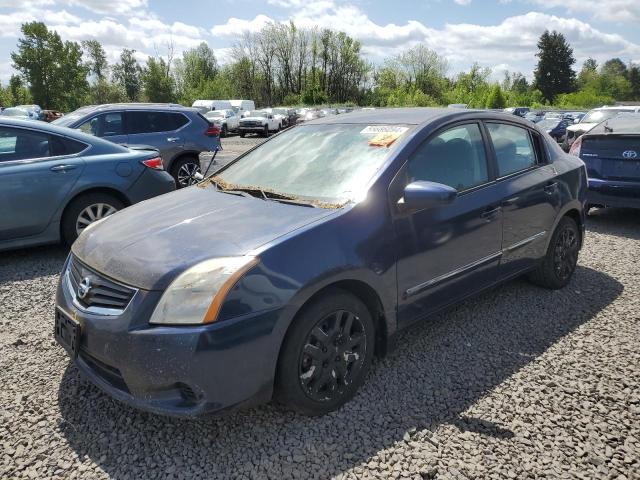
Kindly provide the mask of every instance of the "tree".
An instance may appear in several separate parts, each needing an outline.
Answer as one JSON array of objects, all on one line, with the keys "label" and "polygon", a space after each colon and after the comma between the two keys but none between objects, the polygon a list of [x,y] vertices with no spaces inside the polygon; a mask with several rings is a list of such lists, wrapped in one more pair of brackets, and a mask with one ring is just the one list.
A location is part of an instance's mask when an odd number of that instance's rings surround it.
[{"label": "tree", "polygon": [[80,46],[74,42],[63,42],[57,32],[48,30],[45,24],[41,22],[24,23],[21,28],[23,36],[18,42],[18,51],[10,54],[16,68],[27,82],[34,102],[45,108],[56,108],[64,110],[73,109],[83,102],[88,86],[86,79],[87,70],[82,61],[82,52]]},{"label": "tree", "polygon": [[636,100],[640,100],[640,66],[635,65],[631,65],[629,69],[629,75],[630,91],[632,99]]},{"label": "tree", "polygon": [[605,75],[619,76],[627,78],[628,74],[628,70],[626,64],[619,58],[614,58],[607,61],[602,65],[600,74]]},{"label": "tree", "polygon": [[95,40],[82,41],[82,46],[88,57],[87,66],[89,73],[95,77],[96,81],[100,81],[105,79],[108,71],[108,64],[105,51],[99,41]]},{"label": "tree", "polygon": [[31,96],[28,89],[25,86],[20,76],[14,74],[10,78],[8,89],[10,103],[13,105],[28,104],[32,102]]},{"label": "tree", "polygon": [[555,31],[551,32],[545,31],[540,38],[537,44],[539,51],[536,55],[539,59],[537,67],[534,73],[536,88],[541,91],[545,100],[550,103],[553,103],[557,95],[563,93],[568,93],[574,90],[575,86],[575,73],[572,67],[575,63],[573,55],[573,51],[562,34]]},{"label": "tree", "polygon": [[144,70],[142,76],[142,82],[146,99],[152,102],[161,102],[166,103],[174,101],[175,97],[174,90],[174,81],[170,74],[168,64],[163,58],[156,58],[150,57]]},{"label": "tree", "polygon": [[120,62],[113,66],[113,77],[116,82],[121,85],[124,90],[129,101],[135,101],[138,99],[141,88],[141,76],[142,70],[135,57],[135,50],[127,49],[123,49],[120,56]]},{"label": "tree", "polygon": [[502,109],[506,107],[506,102],[500,85],[496,83],[491,89],[489,93],[485,104],[486,108],[491,109]]},{"label": "tree", "polygon": [[590,57],[584,62],[581,70],[578,75],[577,84],[580,89],[586,88],[590,84],[597,80],[598,74],[598,65],[595,59]]}]

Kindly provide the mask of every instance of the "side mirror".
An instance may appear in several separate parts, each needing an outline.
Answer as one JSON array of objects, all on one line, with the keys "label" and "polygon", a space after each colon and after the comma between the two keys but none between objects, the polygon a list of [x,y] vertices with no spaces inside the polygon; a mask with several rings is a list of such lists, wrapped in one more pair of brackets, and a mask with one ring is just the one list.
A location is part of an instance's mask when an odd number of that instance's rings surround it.
[{"label": "side mirror", "polygon": [[415,181],[405,187],[403,198],[399,200],[398,205],[405,210],[420,210],[428,208],[433,208],[450,204],[454,201],[458,193],[456,189],[446,185],[438,183],[426,181]]}]

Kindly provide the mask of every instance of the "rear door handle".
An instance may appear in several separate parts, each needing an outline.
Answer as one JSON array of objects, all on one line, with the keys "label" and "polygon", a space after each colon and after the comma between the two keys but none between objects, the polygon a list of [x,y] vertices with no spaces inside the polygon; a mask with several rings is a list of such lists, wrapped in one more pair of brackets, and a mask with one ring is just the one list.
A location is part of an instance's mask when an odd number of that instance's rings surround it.
[{"label": "rear door handle", "polygon": [[545,193],[549,194],[553,194],[555,191],[558,185],[557,181],[546,185],[544,188]]},{"label": "rear door handle", "polygon": [[492,208],[490,207],[481,214],[481,217],[486,219],[489,220],[499,213],[502,209],[502,207],[498,206],[499,207]]},{"label": "rear door handle", "polygon": [[76,167],[75,165],[67,164],[62,164],[58,165],[55,165],[50,168],[51,171],[56,172],[63,172],[75,169]]},{"label": "rear door handle", "polygon": [[168,137],[167,140],[169,142],[175,142],[179,140],[179,137]]}]

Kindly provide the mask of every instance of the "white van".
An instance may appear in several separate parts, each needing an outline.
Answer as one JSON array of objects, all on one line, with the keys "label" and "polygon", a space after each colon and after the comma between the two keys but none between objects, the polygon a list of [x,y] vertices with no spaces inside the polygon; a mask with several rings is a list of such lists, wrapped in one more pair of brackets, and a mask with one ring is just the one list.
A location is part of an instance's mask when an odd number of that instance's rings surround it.
[{"label": "white van", "polygon": [[255,105],[254,101],[250,100],[245,100],[238,99],[234,100],[229,100],[233,108],[239,116],[242,116],[244,113],[255,110]]},{"label": "white van", "polygon": [[232,104],[227,100],[197,100],[193,103],[192,107],[198,109],[201,113],[205,113],[209,111],[216,110],[222,110],[229,109],[229,110],[233,109]]}]

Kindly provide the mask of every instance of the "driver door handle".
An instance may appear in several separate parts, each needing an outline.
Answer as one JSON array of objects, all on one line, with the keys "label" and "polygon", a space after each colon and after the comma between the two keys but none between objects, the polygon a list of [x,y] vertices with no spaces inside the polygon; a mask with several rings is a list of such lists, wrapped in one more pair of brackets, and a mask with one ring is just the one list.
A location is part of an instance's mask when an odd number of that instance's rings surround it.
[{"label": "driver door handle", "polygon": [[179,137],[168,137],[167,140],[169,142],[175,142],[179,140]]},{"label": "driver door handle", "polygon": [[76,167],[75,165],[69,164],[58,164],[60,165],[55,165],[50,168],[51,171],[56,172],[63,172],[75,169]]}]

